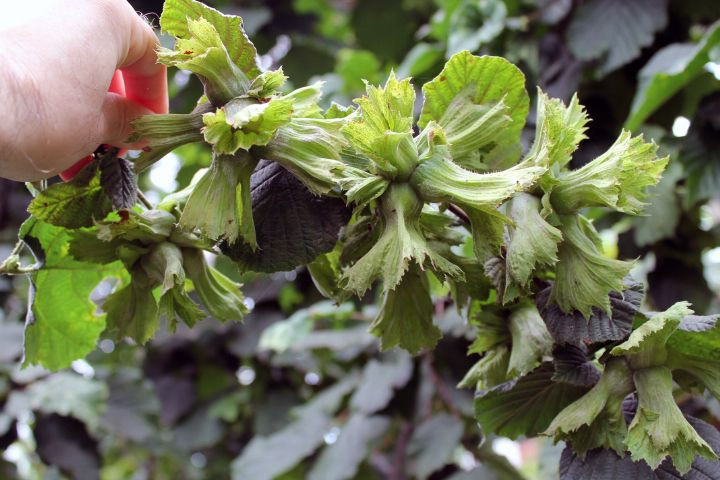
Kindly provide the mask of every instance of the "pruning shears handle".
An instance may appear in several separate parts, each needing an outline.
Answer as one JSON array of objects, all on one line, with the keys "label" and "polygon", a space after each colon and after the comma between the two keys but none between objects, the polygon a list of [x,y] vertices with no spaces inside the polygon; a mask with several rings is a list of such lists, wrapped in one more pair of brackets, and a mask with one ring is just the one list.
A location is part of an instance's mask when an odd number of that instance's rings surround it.
[{"label": "pruning shears handle", "polygon": [[[60,178],[64,181],[69,181],[81,170],[93,160],[93,155],[88,155],[77,162],[69,168],[61,173],[60,174]],[[121,70],[116,70],[110,84],[108,91],[125,97],[126,92],[124,79]],[[123,149],[118,152],[117,156],[122,156],[127,150]]]}]

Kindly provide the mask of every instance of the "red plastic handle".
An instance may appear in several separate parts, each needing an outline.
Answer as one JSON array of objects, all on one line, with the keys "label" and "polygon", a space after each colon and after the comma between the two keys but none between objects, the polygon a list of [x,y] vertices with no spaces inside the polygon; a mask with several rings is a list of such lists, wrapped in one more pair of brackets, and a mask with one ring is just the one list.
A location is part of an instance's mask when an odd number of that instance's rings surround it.
[{"label": "red plastic handle", "polygon": [[[88,155],[60,174],[60,178],[64,181],[69,181],[81,170],[93,160],[92,155]],[[126,92],[124,79],[121,70],[116,70],[110,84],[108,91],[126,97]],[[118,157],[124,155],[128,150],[123,149],[118,152]]]}]

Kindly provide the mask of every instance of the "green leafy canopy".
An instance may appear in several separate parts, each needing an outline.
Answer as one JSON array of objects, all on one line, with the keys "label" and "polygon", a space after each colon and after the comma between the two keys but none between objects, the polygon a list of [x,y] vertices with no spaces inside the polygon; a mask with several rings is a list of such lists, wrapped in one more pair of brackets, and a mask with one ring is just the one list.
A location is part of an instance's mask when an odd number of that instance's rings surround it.
[{"label": "green leafy canopy", "polygon": [[[362,346],[342,360],[358,357],[376,336],[381,351],[400,347],[414,356],[437,348],[449,330],[466,327],[474,363],[458,385],[475,390],[475,416],[484,432],[512,437],[546,435],[569,444],[573,465],[594,463],[599,448],[658,469],[666,457],[684,475],[698,458],[716,460],[715,452],[677,407],[673,382],[720,392],[715,322],[695,318],[684,301],[656,315],[640,311],[645,290],[628,276],[634,264],[610,254],[597,230],[624,215],[642,215],[670,159],[659,157],[657,144],[623,130],[607,149],[577,168],[573,156],[587,136],[588,115],[575,95],[566,103],[538,90],[534,139],[523,155],[523,134],[530,106],[524,73],[507,59],[461,51],[449,57],[438,75],[422,86],[391,72],[382,86],[364,82],[365,92],[351,107],[325,106],[322,81],[298,88],[281,68],[264,71],[240,17],[221,13],[194,0],[167,0],[159,23],[163,31],[175,38],[174,48],[159,48],[158,62],[195,73],[205,89],[192,112],[142,117],[134,121],[133,142],[144,138],[150,146],[131,163],[98,154],[74,181],[36,189],[16,250],[0,267],[2,273],[30,275],[30,306],[25,329],[25,362],[58,370],[91,353],[103,336],[146,345],[163,327],[173,332],[179,321],[191,328],[209,316],[221,322],[241,321],[249,310],[237,279],[306,267],[320,294],[341,303],[356,295],[358,305],[376,297],[378,303],[358,312],[350,301],[325,318],[297,315],[260,333],[261,345],[289,356],[299,344],[330,345],[341,340],[343,321],[363,322]],[[276,478],[307,458],[317,458],[308,478],[350,478],[361,470],[373,442],[389,431],[408,436],[412,472],[426,478],[453,452],[429,447],[435,427],[455,445],[464,427],[456,412],[426,418],[416,432],[402,432],[387,415],[394,390],[415,388],[411,355],[390,351],[336,384],[337,389],[299,409],[286,427],[252,438],[232,466],[235,477]],[[619,2],[592,0],[581,5],[569,25],[579,58],[596,60],[603,75],[635,57],[666,19],[658,10],[643,12]],[[139,191],[136,175],[171,150],[195,142],[212,151],[212,161],[184,188],[153,204]],[[693,76],[717,40],[714,26],[691,52],[682,71],[643,70],[643,85],[627,123],[632,129],[658,106],[643,96],[658,90],[668,96]],[[647,20],[624,51],[615,49],[615,38],[589,45],[585,26],[600,3],[612,4],[612,14],[627,25],[623,11]],[[335,445],[321,446],[341,407],[343,431]],[[425,43],[412,54],[426,62],[437,61],[440,47]],[[627,420],[622,408],[629,395],[637,396],[637,409]],[[433,378],[432,385],[420,385],[417,391],[436,390],[445,396],[443,379]],[[24,246],[36,257],[33,265],[22,264]],[[322,336],[311,336],[327,320],[333,327]],[[230,419],[234,413],[223,403],[214,409]],[[293,451],[276,462],[267,451]],[[281,304],[305,301],[293,291]],[[431,355],[425,355],[422,367],[434,372]],[[505,5],[493,15],[512,20]],[[369,62],[371,73],[379,77],[380,62]],[[447,48],[455,50],[460,40],[456,33]],[[345,63],[341,75],[357,76]],[[323,359],[341,372],[345,364]],[[460,316],[453,328],[448,311]],[[416,61],[399,71],[420,69]],[[333,454],[349,460],[334,464]],[[657,8],[655,0],[640,2]]]}]

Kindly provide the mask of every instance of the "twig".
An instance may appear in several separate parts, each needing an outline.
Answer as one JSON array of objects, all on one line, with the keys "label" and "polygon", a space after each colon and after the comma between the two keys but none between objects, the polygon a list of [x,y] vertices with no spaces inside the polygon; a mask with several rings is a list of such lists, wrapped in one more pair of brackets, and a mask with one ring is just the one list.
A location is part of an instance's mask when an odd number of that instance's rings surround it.
[{"label": "twig", "polygon": [[401,428],[396,441],[396,446],[393,455],[392,470],[388,478],[390,480],[406,480],[405,471],[405,460],[407,453],[407,448],[413,429],[411,422],[404,422]]},{"label": "twig", "polygon": [[40,271],[43,268],[38,264],[34,264],[26,267],[21,266],[11,269],[5,270],[4,265],[0,265],[0,274],[3,275],[12,276],[23,275],[32,273]]},{"label": "twig", "polygon": [[452,415],[457,418],[461,418],[461,416],[455,405],[453,400],[442,379],[434,367],[433,362],[434,358],[432,352],[426,352],[424,355],[424,360],[426,363],[427,368],[430,373],[432,381],[436,389],[437,393]]},{"label": "twig", "polygon": [[154,209],[154,207],[152,204],[142,192],[138,188],[137,192],[137,196],[140,201],[146,208],[150,210]]},{"label": "twig", "polygon": [[449,210],[454,214],[467,226],[469,226],[471,222],[468,216],[460,207],[456,205],[451,203],[450,205],[449,203],[448,210]]},{"label": "twig", "polygon": [[20,264],[20,253],[25,244],[22,240],[18,240],[11,253],[7,258],[0,263],[0,274],[5,275],[17,275],[34,271],[29,267],[22,267]]},{"label": "twig", "polygon": [[18,240],[11,253],[10,256],[17,255],[19,255],[21,251],[25,245],[24,241],[20,240]]}]

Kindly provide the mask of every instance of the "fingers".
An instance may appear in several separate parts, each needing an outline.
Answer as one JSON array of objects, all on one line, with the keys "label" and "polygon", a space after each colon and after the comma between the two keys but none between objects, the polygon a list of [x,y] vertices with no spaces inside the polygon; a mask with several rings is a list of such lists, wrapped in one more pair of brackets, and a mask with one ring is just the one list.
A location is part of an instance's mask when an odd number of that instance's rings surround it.
[{"label": "fingers", "polygon": [[148,108],[135,101],[113,93],[106,93],[101,110],[101,114],[97,129],[96,136],[99,144],[107,144],[120,147],[128,145],[124,142],[132,131],[130,124],[132,120],[140,116],[154,113]]},{"label": "fingers", "polygon": [[157,63],[156,51],[158,40],[153,30],[143,19],[133,12],[129,30],[127,54],[119,60],[118,68],[122,70],[126,89],[126,96],[131,100],[135,101],[156,113],[168,113],[168,91],[166,67]]},{"label": "fingers", "polygon": [[96,141],[95,145],[106,144],[120,147],[136,149],[141,148],[147,143],[143,141],[131,144],[125,142],[132,131],[130,123],[136,118],[143,115],[168,112],[168,92],[166,66],[157,64],[156,50],[158,41],[153,30],[132,8],[125,0],[108,0],[118,28],[113,29],[120,43],[116,68],[121,69],[125,90],[125,96],[109,92],[104,96],[96,131],[93,137]]}]

